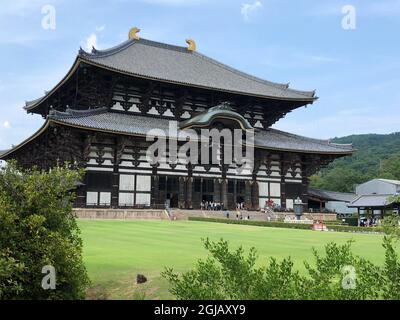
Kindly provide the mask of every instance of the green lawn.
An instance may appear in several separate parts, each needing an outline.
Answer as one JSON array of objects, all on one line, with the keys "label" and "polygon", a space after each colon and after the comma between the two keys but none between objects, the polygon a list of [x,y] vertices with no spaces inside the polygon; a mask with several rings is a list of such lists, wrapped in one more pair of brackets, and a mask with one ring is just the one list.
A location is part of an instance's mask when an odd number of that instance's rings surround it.
[{"label": "green lawn", "polygon": [[[215,240],[222,238],[231,242],[232,247],[243,245],[246,250],[253,246],[257,248],[261,263],[271,256],[278,258],[291,256],[299,270],[304,270],[303,261],[312,259],[312,246],[321,251],[326,243],[333,241],[343,243],[350,239],[357,241],[353,245],[354,252],[378,264],[382,264],[384,257],[384,252],[381,244],[382,237],[378,235],[342,233],[326,233],[303,230],[281,229],[199,222],[139,221],[119,221],[79,220],[79,225],[82,231],[82,236],[84,244],[84,258],[93,286],[89,293],[92,298],[99,297],[106,292],[108,299],[132,299],[139,298],[144,291],[147,299],[156,299],[171,298],[166,281],[160,277],[160,272],[168,265],[178,271],[185,271],[192,267],[196,259],[205,257],[207,253],[203,248],[201,239],[208,237]],[[136,286],[135,281],[137,273],[145,274],[149,279],[148,283],[140,287]]]}]

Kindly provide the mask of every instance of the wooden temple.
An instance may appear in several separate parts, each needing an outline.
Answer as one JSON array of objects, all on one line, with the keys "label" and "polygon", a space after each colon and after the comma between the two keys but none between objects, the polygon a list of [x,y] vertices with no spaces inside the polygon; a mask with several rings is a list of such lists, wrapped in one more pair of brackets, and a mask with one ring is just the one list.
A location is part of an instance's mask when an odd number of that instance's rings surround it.
[{"label": "wooden temple", "polygon": [[[317,99],[315,92],[292,90],[289,85],[271,82],[247,74],[198,53],[193,40],[188,41],[189,47],[181,47],[138,38],[137,29],[130,31],[129,40],[108,50],[93,50],[89,53],[81,49],[72,67],[66,75],[53,89],[37,100],[27,102],[25,108],[28,113],[38,114],[45,119],[44,125],[32,136],[25,141],[0,155],[0,159],[6,160],[15,159],[23,169],[37,166],[45,170],[66,162],[86,169],[85,179],[78,188],[76,207],[129,208],[161,207],[168,201],[171,206],[188,209],[200,207],[201,200],[222,203],[228,208],[233,208],[239,202],[244,202],[247,209],[257,210],[270,200],[283,208],[292,208],[294,200],[299,197],[306,203],[310,176],[336,158],[353,154],[352,145],[340,145],[323,140],[308,138],[272,129],[272,125],[291,111],[312,103]],[[150,165],[146,159],[146,151],[150,144],[146,139],[147,132],[155,128],[166,129],[172,120],[178,127],[187,122],[192,126],[236,128],[238,123],[255,129],[254,150],[255,159],[253,171],[239,176],[235,168],[222,164],[205,165],[188,163]]]}]

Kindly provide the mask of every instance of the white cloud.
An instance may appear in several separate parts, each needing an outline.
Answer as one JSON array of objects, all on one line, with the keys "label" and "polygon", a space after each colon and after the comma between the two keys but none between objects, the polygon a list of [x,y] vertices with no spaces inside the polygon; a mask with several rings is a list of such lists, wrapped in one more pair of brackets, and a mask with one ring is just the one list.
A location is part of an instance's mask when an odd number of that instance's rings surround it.
[{"label": "white cloud", "polygon": [[241,9],[241,13],[245,21],[249,21],[251,15],[253,14],[263,7],[262,3],[261,2],[257,0],[253,4],[243,3]]},{"label": "white cloud", "polygon": [[11,127],[11,125],[9,121],[6,121],[3,123],[3,127],[6,129],[10,129]]},{"label": "white cloud", "polygon": [[97,48],[97,35],[94,33],[92,33],[86,40],[85,44],[85,48],[87,51],[91,51],[93,47]]}]

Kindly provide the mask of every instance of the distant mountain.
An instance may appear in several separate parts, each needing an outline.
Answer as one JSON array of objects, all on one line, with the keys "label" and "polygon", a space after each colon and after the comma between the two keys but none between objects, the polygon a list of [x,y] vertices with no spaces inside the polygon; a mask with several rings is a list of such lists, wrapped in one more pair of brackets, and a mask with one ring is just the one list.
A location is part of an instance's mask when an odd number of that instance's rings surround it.
[{"label": "distant mountain", "polygon": [[311,186],[335,191],[350,192],[354,191],[354,186],[374,178],[382,177],[380,178],[400,179],[400,132],[385,135],[375,134],[354,135],[332,139],[332,142],[345,144],[352,143],[355,149],[357,150],[353,156],[336,160],[318,174],[311,178]]}]

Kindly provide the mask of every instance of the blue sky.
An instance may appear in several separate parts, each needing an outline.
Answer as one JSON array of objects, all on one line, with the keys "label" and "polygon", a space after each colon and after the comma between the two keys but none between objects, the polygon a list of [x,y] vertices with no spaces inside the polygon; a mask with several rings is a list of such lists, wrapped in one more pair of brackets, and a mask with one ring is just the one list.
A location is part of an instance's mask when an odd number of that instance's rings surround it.
[{"label": "blue sky", "polygon": [[[289,0],[117,0],[0,0],[0,149],[5,149],[24,140],[37,130],[44,121],[39,116],[26,114],[22,109],[25,100],[31,100],[43,95],[44,90],[49,90],[63,77],[71,66],[80,46],[89,47],[94,44],[97,48],[102,49],[115,45],[127,39],[127,33],[133,25],[141,28],[141,37],[163,42],[185,46],[185,39],[190,37],[196,40],[198,51],[241,70],[272,81],[290,83],[293,88],[305,90],[316,89],[320,100],[312,106],[295,111],[274,126],[279,129],[316,138],[324,138],[363,133],[387,133],[400,131],[400,43],[398,33],[400,29],[400,0],[349,0],[345,1]],[[352,5],[356,11],[356,29],[344,30],[341,23],[345,15],[342,11],[344,5]],[[41,22],[46,15],[42,10],[44,5],[51,5],[55,10],[55,29],[44,29]]]}]

